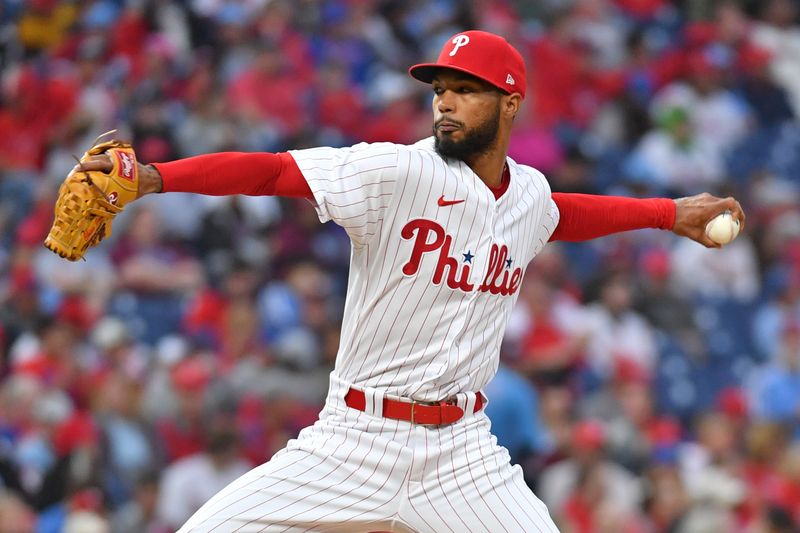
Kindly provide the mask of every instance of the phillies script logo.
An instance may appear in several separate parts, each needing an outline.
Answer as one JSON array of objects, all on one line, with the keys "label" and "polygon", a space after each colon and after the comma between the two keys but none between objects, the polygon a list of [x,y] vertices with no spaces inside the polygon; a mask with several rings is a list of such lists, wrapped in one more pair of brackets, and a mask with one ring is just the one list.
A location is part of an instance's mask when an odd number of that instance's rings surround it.
[{"label": "phillies script logo", "polygon": [[[445,232],[444,228],[437,222],[425,219],[416,219],[407,223],[401,230],[401,237],[406,240],[415,239],[410,260],[402,266],[402,270],[405,275],[411,276],[416,274],[419,270],[423,254],[438,252],[438,260],[433,277],[433,283],[439,285],[446,277],[446,283],[449,288],[470,292],[474,289],[474,284],[469,283],[471,265],[466,262],[461,266],[458,260],[450,255],[453,238]],[[522,277],[522,269],[518,267],[512,271],[509,269],[508,249],[506,245],[493,244],[490,251],[488,267],[482,284],[478,287],[478,291],[506,296],[516,293]]]},{"label": "phillies script logo", "polygon": [[114,152],[118,159],[121,177],[134,182],[136,169],[134,156],[126,152],[116,151]]}]

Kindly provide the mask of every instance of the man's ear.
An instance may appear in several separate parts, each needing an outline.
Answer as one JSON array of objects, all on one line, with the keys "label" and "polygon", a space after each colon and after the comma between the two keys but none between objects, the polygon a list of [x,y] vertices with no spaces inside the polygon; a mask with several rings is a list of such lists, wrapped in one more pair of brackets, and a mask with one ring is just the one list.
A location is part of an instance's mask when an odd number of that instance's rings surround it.
[{"label": "man's ear", "polygon": [[501,106],[502,112],[508,117],[512,119],[516,116],[519,111],[522,101],[521,95],[518,93],[514,93],[509,95],[504,95],[502,99]]}]

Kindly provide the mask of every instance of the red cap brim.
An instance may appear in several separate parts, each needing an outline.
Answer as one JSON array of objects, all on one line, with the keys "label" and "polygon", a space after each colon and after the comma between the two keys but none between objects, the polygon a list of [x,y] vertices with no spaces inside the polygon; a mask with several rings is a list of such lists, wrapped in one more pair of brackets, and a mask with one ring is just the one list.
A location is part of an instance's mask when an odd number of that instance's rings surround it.
[{"label": "red cap brim", "polygon": [[450,65],[443,65],[435,63],[422,63],[411,66],[408,70],[409,75],[418,80],[429,84],[432,83],[438,69],[447,69],[457,71],[468,74],[488,83],[502,92],[506,94],[511,94],[504,88],[497,85],[491,81],[468,69]]}]

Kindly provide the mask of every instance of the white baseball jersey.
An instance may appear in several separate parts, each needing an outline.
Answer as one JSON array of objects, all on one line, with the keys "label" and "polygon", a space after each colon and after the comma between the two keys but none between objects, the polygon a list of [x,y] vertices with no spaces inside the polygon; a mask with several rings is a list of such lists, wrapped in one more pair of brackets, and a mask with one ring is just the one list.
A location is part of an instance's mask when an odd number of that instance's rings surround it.
[{"label": "white baseball jersey", "polygon": [[[386,143],[358,145],[344,149],[318,148],[291,152],[312,190],[320,220],[339,223],[352,239],[352,254],[341,341],[327,402],[318,423],[302,432],[267,463],[251,471],[215,496],[185,525],[181,532],[318,532],[557,532],[547,510],[525,484],[520,466],[510,466],[508,452],[497,445],[484,412],[472,414],[476,393],[491,379],[497,370],[500,344],[528,262],[542,249],[557,225],[559,215],[546,180],[538,171],[509,160],[510,187],[499,199],[464,162],[443,160],[434,150],[432,137],[409,146]],[[451,426],[431,428],[382,417],[382,399],[385,395],[434,401],[454,396],[467,415]],[[365,413],[345,406],[343,397],[352,385],[364,391],[368,402]]]},{"label": "white baseball jersey", "polygon": [[320,148],[291,152],[314,194],[321,221],[332,220],[346,229],[353,243],[347,299],[335,375],[353,385],[380,388],[388,394],[424,400],[439,400],[459,392],[480,390],[496,373],[500,345],[527,263],[542,249],[557,225],[558,215],[547,181],[538,171],[509,161],[510,183],[507,192],[496,201],[492,192],[465,163],[455,160],[446,163],[433,149],[433,137],[408,146],[385,143],[357,145],[346,149]]}]

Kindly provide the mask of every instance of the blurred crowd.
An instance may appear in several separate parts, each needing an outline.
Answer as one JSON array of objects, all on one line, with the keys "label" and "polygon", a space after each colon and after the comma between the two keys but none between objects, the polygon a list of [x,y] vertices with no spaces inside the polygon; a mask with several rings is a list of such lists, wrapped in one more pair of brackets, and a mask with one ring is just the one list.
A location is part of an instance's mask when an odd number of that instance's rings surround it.
[{"label": "blurred crowd", "polygon": [[545,172],[554,190],[635,196],[736,195],[748,214],[745,232],[722,250],[710,250],[666,232],[642,231],[579,244],[553,243],[530,265],[503,347],[500,372],[487,389],[493,430],[565,533],[789,533],[800,529],[800,8],[797,0],[472,0],[0,0],[0,532],[171,532],[217,490],[279,449],[320,411],[338,344],[349,257],[348,236],[333,224],[320,225],[308,203],[265,197],[152,196],[136,203],[114,222],[114,234],[82,262],[68,263],[43,248],[58,185],[84,149],[106,130],[133,141],[141,161],[160,161],[218,151],[271,151],[369,141],[413,142],[431,134],[430,88],[409,78],[404,71],[413,62],[434,58],[448,35],[474,27],[503,34],[526,56],[530,89],[512,141],[511,157]]}]

